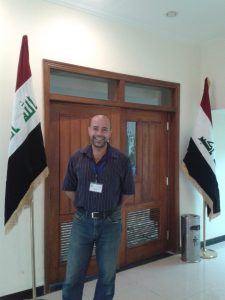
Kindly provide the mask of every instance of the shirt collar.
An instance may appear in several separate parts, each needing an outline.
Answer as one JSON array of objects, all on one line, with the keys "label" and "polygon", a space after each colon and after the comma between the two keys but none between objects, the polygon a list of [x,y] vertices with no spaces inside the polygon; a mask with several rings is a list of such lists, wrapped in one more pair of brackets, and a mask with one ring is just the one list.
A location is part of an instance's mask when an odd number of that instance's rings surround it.
[{"label": "shirt collar", "polygon": [[[118,156],[118,154],[116,150],[108,143],[107,142],[107,146],[106,157],[107,159],[112,157],[113,158],[117,158]],[[92,147],[90,143],[89,145],[84,148],[80,150],[80,152],[88,156],[89,158],[93,159]]]}]

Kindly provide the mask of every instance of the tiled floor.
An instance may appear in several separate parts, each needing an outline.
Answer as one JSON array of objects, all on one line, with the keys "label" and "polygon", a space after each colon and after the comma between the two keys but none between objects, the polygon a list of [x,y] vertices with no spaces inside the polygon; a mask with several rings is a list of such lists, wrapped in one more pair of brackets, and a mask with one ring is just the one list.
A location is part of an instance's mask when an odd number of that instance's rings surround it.
[{"label": "tiled floor", "polygon": [[[214,245],[206,248],[215,250],[218,254],[217,258],[207,259],[201,259],[201,261],[197,263],[186,263],[181,260],[181,255],[175,255],[124,271],[118,273],[117,275],[115,300],[201,300],[225,300],[225,242]],[[94,280],[85,284],[83,300],[92,300],[96,281]],[[41,299],[50,300],[61,300],[61,291],[60,291],[41,297]]]}]

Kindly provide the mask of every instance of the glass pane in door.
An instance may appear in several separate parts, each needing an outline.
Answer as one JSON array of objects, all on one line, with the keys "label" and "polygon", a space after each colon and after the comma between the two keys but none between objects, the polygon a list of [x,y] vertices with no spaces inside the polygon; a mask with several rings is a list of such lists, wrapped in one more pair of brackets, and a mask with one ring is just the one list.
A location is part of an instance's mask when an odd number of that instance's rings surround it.
[{"label": "glass pane in door", "polygon": [[136,122],[132,121],[128,121],[130,122],[127,122],[127,146],[128,156],[130,159],[132,167],[133,174],[135,177],[136,173],[136,168],[137,170],[136,161]]},{"label": "glass pane in door", "polygon": [[113,100],[115,97],[117,84],[116,80],[88,75],[75,73],[53,69],[51,69],[50,74],[50,93],[65,95],[82,97],[95,99],[102,100]]}]

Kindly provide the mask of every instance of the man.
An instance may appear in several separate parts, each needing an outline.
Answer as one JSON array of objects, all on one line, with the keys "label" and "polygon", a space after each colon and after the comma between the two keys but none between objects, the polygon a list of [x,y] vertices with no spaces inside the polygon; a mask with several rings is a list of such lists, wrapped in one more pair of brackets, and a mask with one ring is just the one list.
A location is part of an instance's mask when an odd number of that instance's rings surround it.
[{"label": "man", "polygon": [[74,203],[76,210],[71,233],[70,244],[67,265],[66,277],[63,289],[63,300],[81,300],[82,298],[84,283],[89,261],[91,257],[94,244],[96,245],[96,258],[98,270],[98,279],[95,291],[94,300],[109,300],[113,299],[115,287],[116,268],[122,229],[121,222],[121,205],[124,200],[134,194],[134,184],[130,160],[122,153],[118,150],[110,146],[109,141],[111,134],[111,128],[110,121],[107,116],[101,115],[97,115],[92,118],[88,131],[91,142],[87,147],[77,152],[70,158],[63,188],[66,193]]}]

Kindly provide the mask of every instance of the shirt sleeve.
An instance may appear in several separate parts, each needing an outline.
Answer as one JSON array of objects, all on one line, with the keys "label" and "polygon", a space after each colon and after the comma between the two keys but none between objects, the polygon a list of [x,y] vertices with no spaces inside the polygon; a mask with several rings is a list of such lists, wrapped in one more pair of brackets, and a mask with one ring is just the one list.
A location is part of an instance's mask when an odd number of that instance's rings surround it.
[{"label": "shirt sleeve", "polygon": [[77,187],[77,178],[75,170],[75,167],[72,158],[69,161],[66,173],[63,184],[63,190],[66,191],[76,191]]}]

